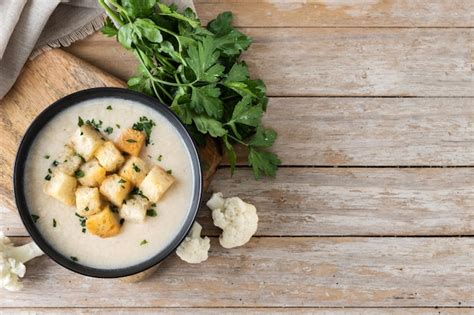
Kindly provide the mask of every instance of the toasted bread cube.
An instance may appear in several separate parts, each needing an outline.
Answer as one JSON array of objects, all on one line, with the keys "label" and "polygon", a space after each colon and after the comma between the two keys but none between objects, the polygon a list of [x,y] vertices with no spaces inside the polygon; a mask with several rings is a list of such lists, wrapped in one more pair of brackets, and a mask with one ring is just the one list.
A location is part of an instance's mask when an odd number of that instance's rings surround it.
[{"label": "toasted bread cube", "polygon": [[79,186],[75,193],[77,213],[82,216],[86,216],[87,217],[101,211],[102,203],[100,196],[99,189],[96,187],[90,188],[92,187]]},{"label": "toasted bread cube", "polygon": [[86,225],[87,229],[91,234],[96,235],[100,237],[105,238],[117,235],[120,231],[120,224],[108,205],[103,210],[87,218]]},{"label": "toasted bread cube", "polygon": [[121,206],[124,200],[132,189],[133,188],[132,184],[128,181],[121,177],[116,174],[113,174],[105,178],[100,187],[100,192],[111,202],[115,205],[119,207]]},{"label": "toasted bread cube", "polygon": [[77,182],[76,178],[59,171],[57,171],[51,176],[50,180],[46,182],[44,188],[44,192],[49,195],[65,204],[69,206],[75,206],[75,191],[77,186]]},{"label": "toasted bread cube", "polygon": [[154,166],[139,186],[139,188],[146,197],[153,203],[158,201],[170,187],[174,183],[175,179],[171,174],[169,174],[159,166]]},{"label": "toasted bread cube", "polygon": [[104,143],[102,136],[95,128],[87,124],[84,124],[76,130],[72,138],[71,139],[71,143],[75,152],[81,156],[87,161],[93,158],[94,154],[99,147]]},{"label": "toasted bread cube", "polygon": [[102,183],[106,176],[106,170],[102,167],[100,165],[97,159],[93,159],[81,166],[80,169],[84,175],[78,179],[81,185],[91,187],[99,187],[101,183]]},{"label": "toasted bread cube", "polygon": [[120,170],[118,174],[125,179],[131,182],[133,185],[138,186],[143,180],[148,172],[148,168],[144,160],[138,157],[130,156],[126,162]]},{"label": "toasted bread cube", "polygon": [[128,221],[140,223],[144,222],[146,215],[147,210],[150,204],[149,200],[142,196],[138,195],[134,195],[129,199],[125,200],[121,208],[119,213],[121,217]]},{"label": "toasted bread cube", "polygon": [[129,128],[122,131],[117,138],[115,142],[117,146],[120,150],[129,154],[133,156],[138,156],[145,142],[145,135],[143,132]]},{"label": "toasted bread cube", "polygon": [[57,160],[58,164],[56,170],[58,170],[68,175],[73,176],[74,176],[75,173],[79,168],[83,162],[82,158],[68,145],[65,145],[63,151],[60,155]]},{"label": "toasted bread cube", "polygon": [[125,161],[125,159],[121,153],[111,141],[106,141],[101,147],[96,150],[95,156],[99,162],[102,167],[106,169],[107,172],[113,172],[117,170]]}]

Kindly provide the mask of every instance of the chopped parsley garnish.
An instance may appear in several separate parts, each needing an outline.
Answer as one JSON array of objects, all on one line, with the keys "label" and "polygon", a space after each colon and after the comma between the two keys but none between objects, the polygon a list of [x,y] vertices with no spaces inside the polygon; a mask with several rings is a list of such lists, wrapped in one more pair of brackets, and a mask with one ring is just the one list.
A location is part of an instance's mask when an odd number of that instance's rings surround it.
[{"label": "chopped parsley garnish", "polygon": [[112,106],[110,105],[108,105],[106,109],[108,110],[112,110]]},{"label": "chopped parsley garnish", "polygon": [[59,164],[60,163],[56,160],[54,160],[52,164],[54,167],[58,166]]},{"label": "chopped parsley garnish", "polygon": [[152,207],[156,207],[156,203],[152,203],[151,206]]},{"label": "chopped parsley garnish", "polygon": [[114,206],[111,206],[110,208],[113,213],[118,213],[118,207]]},{"label": "chopped parsley garnish", "polygon": [[80,127],[84,125],[84,121],[79,115],[78,120],[78,126]]},{"label": "chopped parsley garnish", "polygon": [[86,233],[86,229],[84,228],[82,228],[82,233]]},{"label": "chopped parsley garnish", "polygon": [[142,197],[147,199],[148,201],[148,197],[145,196],[141,190],[136,187],[136,188],[133,189],[130,193],[130,195],[138,195]]},{"label": "chopped parsley garnish", "polygon": [[125,180],[121,178],[118,182],[119,183],[126,183],[126,180]]},{"label": "chopped parsley garnish", "polygon": [[137,141],[133,139],[127,139],[126,141],[129,143],[136,143]]},{"label": "chopped parsley garnish", "polygon": [[50,155],[45,155],[44,157],[45,159],[49,159],[50,157]]},{"label": "chopped parsley garnish", "polygon": [[96,123],[95,119],[91,119],[93,120],[87,120],[86,123],[92,126],[98,130],[101,128],[103,123],[102,120],[100,120],[97,122]]},{"label": "chopped parsley garnish", "polygon": [[76,212],[75,214],[79,219],[80,225],[81,227],[85,227],[86,225],[87,218],[84,217],[80,215]]},{"label": "chopped parsley garnish", "polygon": [[84,211],[87,211],[85,212],[89,211],[89,207],[87,205],[84,209]]},{"label": "chopped parsley garnish", "polygon": [[81,136],[83,136],[83,132],[81,130],[80,135]]},{"label": "chopped parsley garnish", "polygon": [[164,157],[160,154],[157,159],[158,161],[162,161],[162,157]]},{"label": "chopped parsley garnish", "polygon": [[171,174],[172,174],[172,170],[170,169],[166,171],[166,173]]},{"label": "chopped parsley garnish", "polygon": [[134,163],[133,162],[132,166],[135,172],[139,172],[142,170]]},{"label": "chopped parsley garnish", "polygon": [[50,168],[48,168],[48,173],[51,174],[52,174],[52,172]]},{"label": "chopped parsley garnish", "polygon": [[149,209],[146,211],[146,215],[152,217],[156,217],[157,215],[157,213],[155,209]]},{"label": "chopped parsley garnish", "polygon": [[46,175],[44,179],[48,181],[52,180],[51,179],[51,175],[49,174],[47,175]]},{"label": "chopped parsley garnish", "polygon": [[57,223],[54,217],[52,223],[53,221],[53,227],[56,227],[57,225]]},{"label": "chopped parsley garnish", "polygon": [[145,116],[141,116],[143,117],[140,117],[138,122],[134,123],[132,127],[132,129],[140,131],[144,131],[146,136],[146,145],[150,144],[150,138],[152,130],[153,127],[156,126],[155,122]]},{"label": "chopped parsley garnish", "polygon": [[34,223],[36,223],[40,217],[38,215],[32,214],[31,213],[31,217]]},{"label": "chopped parsley garnish", "polygon": [[125,220],[123,217],[121,220],[120,218],[120,222],[119,220],[120,225],[123,225]]},{"label": "chopped parsley garnish", "polygon": [[113,128],[109,126],[110,127],[108,127],[105,129],[104,130],[105,133],[109,135],[113,133]]},{"label": "chopped parsley garnish", "polygon": [[75,173],[75,177],[77,178],[81,178],[85,176],[84,172],[81,170],[77,170]]},{"label": "chopped parsley garnish", "polygon": [[78,260],[78,258],[74,256],[70,256],[70,259],[75,262],[79,261]]},{"label": "chopped parsley garnish", "polygon": [[118,124],[114,125],[119,129],[122,127]]},{"label": "chopped parsley garnish", "polygon": [[140,245],[144,245],[148,243],[149,242],[145,239],[141,241]]}]

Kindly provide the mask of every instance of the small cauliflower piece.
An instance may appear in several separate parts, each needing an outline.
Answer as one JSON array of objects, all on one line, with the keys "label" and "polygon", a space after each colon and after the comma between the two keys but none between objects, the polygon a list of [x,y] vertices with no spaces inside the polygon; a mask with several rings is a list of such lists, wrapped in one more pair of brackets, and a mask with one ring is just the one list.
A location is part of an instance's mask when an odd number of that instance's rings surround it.
[{"label": "small cauliflower piece", "polygon": [[[221,208],[213,207],[216,205],[220,205],[221,203],[210,202],[210,207],[212,211],[212,216],[214,225],[222,229],[223,231],[219,239],[221,245],[225,248],[232,248],[241,246],[248,242],[257,230],[258,224],[258,218],[255,206],[246,203],[236,196],[231,198],[227,198]],[[223,196],[217,196],[214,200],[218,200]]]},{"label": "small cauliflower piece", "polygon": [[200,263],[208,259],[208,252],[210,248],[210,239],[207,237],[201,238],[201,234],[202,226],[197,222],[195,222],[192,227],[188,235],[185,239],[179,246],[176,251],[176,253],[182,260],[193,264]]},{"label": "small cauliflower piece", "polygon": [[100,192],[111,202],[115,205],[119,207],[121,206],[124,200],[131,191],[133,187],[130,182],[116,174],[113,174],[105,178],[100,187]]},{"label": "small cauliflower piece", "polygon": [[103,210],[87,218],[86,225],[88,231],[92,234],[100,237],[105,238],[117,235],[120,231],[120,224],[108,205]]},{"label": "small cauliflower piece", "polygon": [[100,196],[99,190],[96,186],[92,188],[90,187],[81,186],[77,188],[75,195],[76,197],[76,203],[77,213],[82,216],[88,217],[101,211],[102,202]]},{"label": "small cauliflower piece", "polygon": [[75,152],[81,156],[87,161],[92,159],[96,151],[104,142],[101,133],[93,127],[88,124],[84,124],[76,130],[71,140],[72,146]]},{"label": "small cauliflower piece", "polygon": [[223,199],[223,194],[222,192],[218,192],[213,194],[206,204],[211,210],[219,209],[223,209],[225,201],[224,197]]},{"label": "small cauliflower piece", "polygon": [[139,195],[134,195],[129,199],[125,200],[121,208],[119,213],[121,218],[122,218],[129,222],[143,223],[146,217],[146,213],[148,208],[150,204],[149,200]]},{"label": "small cauliflower piece", "polygon": [[95,153],[95,156],[99,162],[100,165],[108,172],[113,172],[119,168],[125,161],[125,159],[121,153],[111,141],[107,141],[100,147],[99,147]]},{"label": "small cauliflower piece", "polygon": [[152,202],[158,202],[169,188],[174,183],[175,179],[171,174],[169,174],[159,166],[154,166],[150,171],[142,182],[139,186],[139,188],[146,197]]},{"label": "small cauliflower piece", "polygon": [[119,175],[129,181],[134,185],[138,186],[143,180],[148,172],[148,168],[145,162],[140,157],[130,156],[118,173]]},{"label": "small cauliflower piece", "polygon": [[106,170],[102,167],[100,165],[97,159],[93,159],[81,166],[80,169],[84,175],[78,179],[81,185],[91,187],[99,187],[101,183],[102,183],[106,176]]},{"label": "small cauliflower piece", "polygon": [[138,156],[145,142],[145,136],[143,132],[129,128],[122,131],[116,139],[115,143],[120,150],[129,154],[133,156]]},{"label": "small cauliflower piece", "polygon": [[58,170],[68,175],[73,176],[74,176],[75,173],[79,168],[83,162],[82,158],[68,145],[65,145],[63,151],[57,159],[58,163],[56,170]]},{"label": "small cauliflower piece", "polygon": [[69,206],[75,206],[75,191],[77,186],[77,182],[76,178],[59,171],[57,171],[51,176],[50,180],[46,182],[43,189],[45,193],[60,201],[65,204]]},{"label": "small cauliflower piece", "polygon": [[0,287],[10,291],[21,291],[22,285],[18,278],[24,277],[26,270],[25,263],[36,257],[43,255],[43,253],[37,245],[33,241],[24,245],[15,247],[8,237],[5,236],[3,232],[0,231]]}]

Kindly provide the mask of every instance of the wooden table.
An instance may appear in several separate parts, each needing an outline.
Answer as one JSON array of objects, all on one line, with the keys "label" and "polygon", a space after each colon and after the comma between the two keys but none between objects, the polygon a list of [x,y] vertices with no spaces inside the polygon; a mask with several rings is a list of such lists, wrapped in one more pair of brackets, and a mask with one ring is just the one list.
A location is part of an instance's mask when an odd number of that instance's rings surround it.
[{"label": "wooden table", "polygon": [[[231,10],[236,16],[235,24],[255,39],[245,57],[253,75],[266,81],[270,100],[265,122],[280,133],[274,148],[284,163],[275,179],[254,180],[244,163],[232,179],[225,164],[218,172],[210,188],[228,196],[237,195],[257,205],[260,219],[257,235],[244,247],[226,251],[217,244],[218,229],[212,227],[209,210],[203,207],[198,218],[212,242],[209,261],[199,265],[188,265],[174,256],[164,262],[158,272],[145,282],[133,284],[81,277],[60,267],[45,257],[38,259],[28,270],[24,291],[13,294],[0,291],[0,305],[6,313],[31,310],[35,312],[82,312],[87,308],[98,314],[108,311],[141,314],[159,312],[203,314],[244,311],[249,313],[386,314],[473,314],[474,300],[474,159],[473,0],[313,0],[309,1],[257,0],[198,0],[195,7],[205,23],[220,11]],[[135,59],[113,41],[96,34],[66,50],[123,79],[134,73]],[[0,228],[19,242],[27,235],[18,217],[6,209],[0,209]]]}]

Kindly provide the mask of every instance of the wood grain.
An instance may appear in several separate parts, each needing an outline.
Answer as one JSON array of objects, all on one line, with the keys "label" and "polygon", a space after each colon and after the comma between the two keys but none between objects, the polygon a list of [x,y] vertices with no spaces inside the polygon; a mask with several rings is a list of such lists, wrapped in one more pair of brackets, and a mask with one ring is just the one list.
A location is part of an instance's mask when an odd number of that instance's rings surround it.
[{"label": "wood grain", "polygon": [[[142,308],[138,307],[134,308],[126,307],[102,309],[104,308],[73,308],[67,307],[65,308],[34,308],[34,314],[46,314],[50,315],[63,314],[104,314],[105,311],[118,315],[135,314],[172,314],[179,315],[192,313],[196,315],[205,314],[229,315],[236,314],[249,314],[253,315],[268,314],[289,314],[310,315],[314,314],[321,315],[404,315],[408,314],[423,315],[427,315],[472,314],[472,309],[464,308],[387,308],[245,308],[167,308]],[[0,314],[32,315],[32,310],[25,308],[6,308],[4,313],[0,309]]]},{"label": "wood grain", "polygon": [[197,12],[202,22],[206,23],[224,11],[232,11],[234,15],[234,25],[241,27],[472,27],[474,23],[471,13],[474,9],[474,2],[467,0],[456,0],[452,1],[440,0],[367,0],[361,1],[341,0],[291,0],[196,0],[195,4]]},{"label": "wood grain", "polygon": [[243,247],[227,250],[220,247],[215,238],[211,240],[210,258],[204,264],[190,265],[173,256],[162,263],[158,272],[146,281],[133,285],[113,280],[86,278],[68,271],[44,257],[38,259],[28,267],[24,290],[16,293],[1,294],[0,307],[123,307],[134,305],[145,307],[309,307],[336,307],[350,305],[354,307],[474,306],[473,286],[474,276],[472,261],[474,253],[474,238],[295,238],[281,237],[276,238],[255,238]]},{"label": "wood grain", "polygon": [[[420,236],[439,235],[474,235],[474,168],[422,169],[397,169],[351,168],[347,169],[327,168],[281,168],[276,179],[266,179],[256,182],[248,169],[238,169],[232,178],[228,169],[219,169],[211,186],[211,190],[223,192],[225,196],[238,196],[258,207],[259,225],[257,236],[315,236],[322,235],[331,236],[372,235],[380,236],[395,235],[399,236],[414,235]],[[0,212],[0,230],[8,229],[6,234],[21,236],[27,235],[17,215]],[[221,231],[213,226],[210,211],[203,204],[196,219],[203,225],[205,234],[217,236]]]},{"label": "wood grain", "polygon": [[[242,30],[254,38],[254,42],[249,51],[243,57],[250,66],[251,74],[264,80],[268,88],[268,95],[275,96],[474,96],[474,82],[472,78],[473,46],[473,29],[421,29],[389,28],[385,29],[343,28],[326,28],[322,29],[310,28],[246,28]],[[121,78],[127,78],[134,73],[136,65],[135,58],[120,47],[116,41],[97,33],[69,48],[68,51]],[[117,52],[122,62],[117,63]]]}]

